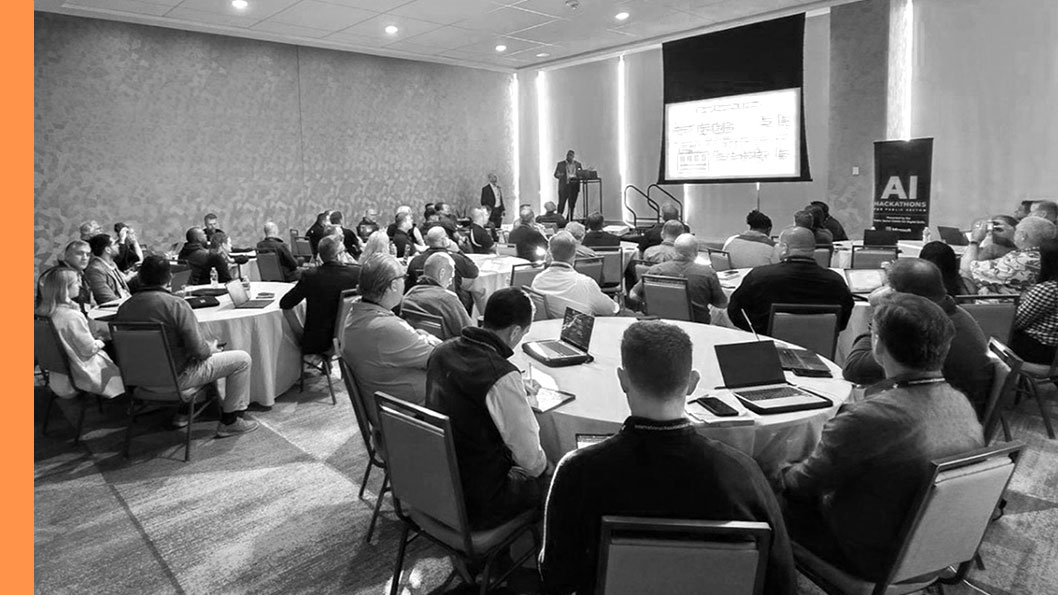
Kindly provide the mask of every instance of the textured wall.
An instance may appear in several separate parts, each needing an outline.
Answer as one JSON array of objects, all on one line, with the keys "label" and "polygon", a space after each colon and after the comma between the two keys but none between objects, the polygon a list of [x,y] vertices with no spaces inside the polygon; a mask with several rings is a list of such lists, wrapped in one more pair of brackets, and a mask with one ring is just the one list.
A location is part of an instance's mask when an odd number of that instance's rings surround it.
[{"label": "textured wall", "polygon": [[461,205],[475,203],[489,169],[510,180],[512,169],[510,76],[493,72],[42,13],[35,15],[35,264],[53,260],[83,220],[96,219],[106,227],[121,219],[138,229],[141,240],[159,249],[178,239],[209,210],[219,214],[221,227],[234,235],[237,244],[255,244],[265,219],[304,230],[324,208],[339,208],[354,222],[369,205],[390,213],[398,204],[445,200]]}]

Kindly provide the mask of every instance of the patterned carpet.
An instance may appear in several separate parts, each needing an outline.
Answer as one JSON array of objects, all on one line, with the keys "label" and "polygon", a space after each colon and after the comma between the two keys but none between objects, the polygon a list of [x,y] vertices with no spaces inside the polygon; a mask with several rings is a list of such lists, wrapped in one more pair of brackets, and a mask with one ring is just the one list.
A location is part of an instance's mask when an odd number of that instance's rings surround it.
[{"label": "patterned carpet", "polygon": [[[35,496],[35,577],[37,593],[190,593],[387,593],[400,529],[387,498],[372,544],[362,542],[382,476],[372,475],[363,502],[357,496],[366,456],[345,391],[332,406],[323,377],[310,377],[303,394],[294,389],[281,397],[272,411],[254,414],[263,426],[255,433],[235,439],[213,440],[216,418],[194,424],[192,462],[183,463],[183,433],[168,430],[165,413],[138,423],[130,461],[121,456],[125,402],[107,402],[101,414],[94,405],[87,412],[83,444],[71,444],[78,405],[66,401],[53,411],[48,436],[39,434],[48,395],[45,388],[36,389]],[[1058,441],[1046,439],[1036,405],[1025,403],[1013,414],[1014,436],[1030,445],[1012,482],[1006,516],[991,525],[982,549],[986,570],[972,570],[969,581],[978,588],[994,595],[1058,593]],[[401,592],[410,595],[430,592],[443,583],[452,566],[440,550],[419,539],[410,546]],[[535,593],[533,572],[526,570],[505,593]],[[959,585],[946,593],[979,593],[974,587]],[[799,577],[799,593],[820,593]]]}]

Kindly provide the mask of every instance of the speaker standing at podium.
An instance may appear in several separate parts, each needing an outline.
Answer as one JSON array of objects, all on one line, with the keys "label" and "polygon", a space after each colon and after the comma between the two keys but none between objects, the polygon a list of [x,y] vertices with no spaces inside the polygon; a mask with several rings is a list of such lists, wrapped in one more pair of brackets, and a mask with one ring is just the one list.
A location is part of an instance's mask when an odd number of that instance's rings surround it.
[{"label": "speaker standing at podium", "polygon": [[558,213],[563,215],[568,200],[569,208],[568,220],[574,220],[574,209],[580,190],[579,174],[582,169],[581,163],[574,159],[574,150],[569,150],[566,155],[566,159],[557,163],[554,176],[558,181],[558,194],[559,200]]}]

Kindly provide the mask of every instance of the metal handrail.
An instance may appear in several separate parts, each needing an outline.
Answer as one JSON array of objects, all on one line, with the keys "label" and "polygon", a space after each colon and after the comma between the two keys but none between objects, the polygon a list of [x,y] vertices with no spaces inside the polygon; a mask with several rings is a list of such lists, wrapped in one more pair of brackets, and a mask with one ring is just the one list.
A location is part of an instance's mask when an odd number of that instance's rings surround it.
[{"label": "metal handrail", "polygon": [[[679,220],[682,221],[683,203],[668,191],[658,184],[654,183],[647,187],[647,192],[648,198],[652,189],[656,188],[665,194],[671,200],[678,206],[679,212]],[[660,215],[660,208],[659,211],[659,217]]]},{"label": "metal handrail", "polygon": [[629,205],[628,198],[628,190],[633,190],[644,198],[649,206],[655,211],[654,222],[660,219],[660,209],[656,202],[648,194],[644,192],[635,185],[630,184],[626,185],[622,193],[623,207],[632,214],[633,227],[638,227],[640,221],[650,221],[650,219],[644,218],[640,218],[634,209]]}]

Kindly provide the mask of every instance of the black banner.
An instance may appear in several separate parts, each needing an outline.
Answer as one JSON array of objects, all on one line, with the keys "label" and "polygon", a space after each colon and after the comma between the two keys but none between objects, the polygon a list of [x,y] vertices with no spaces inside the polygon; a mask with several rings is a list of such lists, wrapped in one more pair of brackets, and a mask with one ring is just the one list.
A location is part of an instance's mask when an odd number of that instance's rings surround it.
[{"label": "black banner", "polygon": [[921,239],[923,228],[929,225],[931,171],[933,138],[921,138],[905,141],[875,141],[875,186],[873,216],[873,225],[876,230],[898,231],[900,239]]}]

